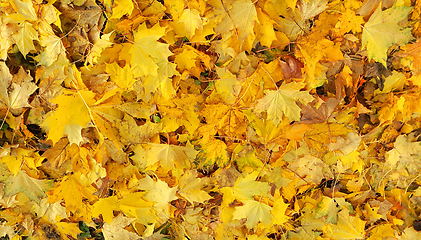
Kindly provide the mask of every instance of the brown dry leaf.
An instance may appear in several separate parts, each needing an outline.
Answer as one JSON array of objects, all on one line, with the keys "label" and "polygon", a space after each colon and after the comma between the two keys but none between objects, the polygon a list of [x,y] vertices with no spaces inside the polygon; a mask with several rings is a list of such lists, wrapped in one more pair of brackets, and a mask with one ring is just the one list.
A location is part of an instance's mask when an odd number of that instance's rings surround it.
[{"label": "brown dry leaf", "polygon": [[311,102],[306,105],[304,105],[300,103],[302,109],[301,113],[302,113],[301,121],[299,122],[304,123],[308,123],[310,124],[327,122],[332,116],[332,114],[335,110],[341,100],[336,98],[329,98],[324,102],[317,108],[315,106],[317,102],[315,101]]}]

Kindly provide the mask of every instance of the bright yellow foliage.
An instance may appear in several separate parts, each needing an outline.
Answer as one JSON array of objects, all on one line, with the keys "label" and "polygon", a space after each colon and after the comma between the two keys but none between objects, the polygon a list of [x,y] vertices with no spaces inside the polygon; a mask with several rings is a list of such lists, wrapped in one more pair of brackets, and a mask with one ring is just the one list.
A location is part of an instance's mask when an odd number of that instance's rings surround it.
[{"label": "bright yellow foliage", "polygon": [[143,239],[147,240],[226,239],[251,240],[298,239],[418,239],[421,192],[420,166],[421,154],[421,60],[420,19],[421,5],[418,1],[308,0],[148,0],[142,1],[120,0],[4,0],[0,5],[0,189],[0,239]]}]

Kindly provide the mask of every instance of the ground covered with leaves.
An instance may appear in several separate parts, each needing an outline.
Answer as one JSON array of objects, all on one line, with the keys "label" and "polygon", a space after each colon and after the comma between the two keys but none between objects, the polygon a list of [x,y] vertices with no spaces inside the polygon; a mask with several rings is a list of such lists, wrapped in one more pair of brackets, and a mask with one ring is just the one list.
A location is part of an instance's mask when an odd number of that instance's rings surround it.
[{"label": "ground covered with leaves", "polygon": [[421,95],[421,54],[420,1],[336,0],[147,0],[143,1],[121,0],[3,0],[0,6],[0,145],[0,239],[145,239],[150,240],[181,239],[421,239]]}]

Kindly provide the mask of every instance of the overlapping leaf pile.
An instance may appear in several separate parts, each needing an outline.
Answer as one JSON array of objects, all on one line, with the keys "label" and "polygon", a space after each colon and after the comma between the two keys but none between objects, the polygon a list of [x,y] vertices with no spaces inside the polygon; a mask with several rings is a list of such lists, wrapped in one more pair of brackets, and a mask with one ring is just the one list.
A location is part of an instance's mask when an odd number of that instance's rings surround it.
[{"label": "overlapping leaf pile", "polygon": [[0,239],[237,239],[420,239],[421,165],[421,95],[421,55],[420,2],[403,1],[311,0],[195,0],[191,1],[73,0],[50,1],[32,0],[6,0],[0,6],[0,114],[1,118],[0,199]]}]

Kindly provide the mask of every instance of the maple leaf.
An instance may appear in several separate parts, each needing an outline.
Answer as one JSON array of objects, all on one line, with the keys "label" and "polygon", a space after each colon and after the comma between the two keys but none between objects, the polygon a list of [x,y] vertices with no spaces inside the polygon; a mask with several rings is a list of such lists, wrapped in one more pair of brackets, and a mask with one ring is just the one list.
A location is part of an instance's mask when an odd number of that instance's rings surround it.
[{"label": "maple leaf", "polygon": [[120,214],[111,221],[111,223],[106,222],[103,226],[102,231],[105,240],[118,240],[120,239],[135,240],[139,239],[139,237],[136,233],[132,232],[130,232],[124,229],[127,225],[131,224],[135,219],[133,218],[127,218]]},{"label": "maple leaf", "polygon": [[215,69],[220,79],[217,81],[215,81],[215,91],[222,99],[225,103],[229,104],[233,104],[235,101],[239,93],[241,88],[241,84],[238,80],[236,76],[230,72],[227,68],[217,68]]},{"label": "maple leaf", "polygon": [[205,118],[210,125],[215,125],[215,128],[219,130],[220,134],[223,134],[229,136],[236,136],[240,133],[246,132],[245,120],[245,115],[238,108],[234,108],[228,105],[222,104],[217,104],[213,105],[206,105],[206,107],[202,109],[202,113]]},{"label": "maple leaf", "polygon": [[14,0],[10,2],[12,6],[17,13],[18,14],[12,14],[10,17],[17,21],[27,20],[31,20],[33,21],[38,19],[37,14],[34,7],[32,2],[30,1],[26,1]]},{"label": "maple leaf", "polygon": [[123,89],[130,89],[133,84],[134,84],[136,80],[133,76],[133,72],[129,65],[127,64],[122,68],[115,62],[111,63],[113,64],[106,64],[106,70],[108,74],[109,72],[112,81],[114,81],[117,85],[118,86]]},{"label": "maple leaf", "polygon": [[136,122],[132,117],[125,115],[125,116],[118,127],[121,138],[116,141],[125,144],[129,143],[132,144],[140,143],[144,139],[152,137],[158,133],[162,130],[162,123],[155,123],[148,121],[143,125],[138,126]]},{"label": "maple leaf", "polygon": [[255,107],[254,108],[255,112],[260,113],[266,111],[268,115],[268,119],[272,121],[276,125],[278,125],[282,119],[284,115],[291,121],[298,121],[300,118],[300,113],[301,109],[299,107],[295,102],[298,100],[306,103],[311,102],[313,98],[308,92],[304,91],[300,91],[306,84],[294,83],[289,83],[287,84],[283,83],[280,88],[276,91],[272,90],[267,90],[265,97],[259,99]]},{"label": "maple leaf", "polygon": [[388,48],[394,44],[404,45],[412,38],[411,29],[408,28],[402,29],[397,23],[406,17],[412,7],[398,6],[395,4],[392,8],[382,11],[380,4],[363,27],[362,42],[362,48],[367,47],[367,51],[369,59],[373,59],[376,61],[382,63],[386,68],[387,52]]},{"label": "maple leaf", "polygon": [[365,222],[363,221],[358,217],[353,217],[349,215],[347,210],[345,209],[338,213],[338,221],[336,225],[334,226],[333,231],[332,238],[337,239],[363,239],[365,234],[364,229],[365,226]]},{"label": "maple leaf", "polygon": [[192,47],[188,46],[184,48],[182,52],[178,54],[175,58],[175,62],[180,70],[182,71],[186,69],[189,70],[190,70],[196,66],[196,61],[199,56],[199,55]]},{"label": "maple leaf", "polygon": [[5,156],[0,159],[0,162],[5,162],[10,172],[11,172],[16,176],[23,166],[24,165],[30,168],[31,169],[35,169],[40,166],[41,166],[41,163],[44,159],[30,150],[18,148],[19,149],[13,149],[10,156]]},{"label": "maple leaf", "polygon": [[238,178],[234,186],[232,187],[225,187],[221,188],[221,192],[224,193],[224,202],[231,203],[234,199],[243,200],[248,200],[252,199],[256,195],[265,195],[269,190],[269,185],[264,182],[260,182],[255,180],[259,172],[253,172],[244,177]]},{"label": "maple leaf", "polygon": [[81,129],[86,126],[87,123],[91,121],[87,104],[93,105],[94,99],[94,93],[85,90],[76,92],[68,90],[61,95],[54,99],[52,102],[58,104],[58,108],[47,116],[41,126],[45,127],[49,133],[48,136],[55,144],[59,139],[65,135],[69,137],[69,142],[79,144],[83,140],[81,134]]},{"label": "maple leaf", "polygon": [[54,225],[56,225],[58,230],[64,235],[72,236],[72,237],[76,238],[78,237],[76,236],[82,232],[79,228],[79,224],[77,223],[59,222],[58,222]]},{"label": "maple leaf", "polygon": [[180,75],[176,69],[176,64],[166,61],[156,61],[157,66],[159,67],[157,75],[149,75],[144,79],[143,84],[144,89],[145,87],[145,92],[150,93],[155,93],[158,89],[160,92],[165,99],[169,99],[175,95],[175,91],[172,80],[171,80],[174,75]]},{"label": "maple leaf", "polygon": [[50,25],[45,22],[41,21],[39,28],[40,38],[40,44],[44,47],[45,47],[44,51],[35,58],[39,63],[46,66],[50,66],[51,65],[58,59],[59,55],[65,56],[65,48],[61,39],[55,35]]},{"label": "maple leaf", "polygon": [[92,194],[95,192],[95,188],[90,185],[86,178],[78,172],[73,175],[69,176],[65,176],[52,190],[48,192],[48,203],[54,203],[60,201],[63,199],[66,205],[66,211],[68,214],[72,212],[83,219],[88,220],[90,217],[90,206],[83,202],[86,198],[91,201],[97,198]]},{"label": "maple leaf", "polygon": [[356,133],[354,132],[349,132],[346,137],[347,138],[337,137],[335,142],[328,145],[329,150],[334,151],[340,151],[343,155],[347,155],[351,153],[356,150],[359,146],[362,138]]},{"label": "maple leaf", "polygon": [[112,8],[112,14],[110,18],[111,19],[116,18],[120,18],[125,15],[128,14],[128,15],[132,14],[132,13],[134,9],[134,5],[132,1],[128,0],[116,0],[115,2],[114,0],[114,5],[117,5]]},{"label": "maple leaf", "polygon": [[199,159],[201,167],[206,168],[212,167],[215,164],[222,167],[228,165],[229,161],[229,157],[227,152],[226,149],[226,145],[223,141],[217,140],[212,140],[204,143],[202,148],[201,150],[197,155],[197,159]]},{"label": "maple leaf", "polygon": [[161,43],[156,41],[163,36],[165,32],[165,28],[158,25],[160,24],[155,24],[152,28],[148,29],[145,24],[141,24],[138,28],[134,35],[134,43],[131,47],[129,51],[131,55],[131,64],[134,71],[135,77],[141,77],[149,75],[157,76],[158,66],[155,59],[166,62],[168,57],[172,54],[169,50],[167,44]]},{"label": "maple leaf", "polygon": [[102,53],[104,49],[113,45],[113,43],[110,39],[113,32],[111,32],[107,34],[103,34],[99,40],[95,42],[95,43],[92,47],[86,59],[85,65],[89,63],[90,64],[92,65],[97,62]]},{"label": "maple leaf", "polygon": [[306,176],[310,177],[312,182],[316,184],[320,183],[320,182],[324,177],[328,177],[332,175],[333,174],[326,169],[328,169],[326,164],[320,159],[314,156],[309,155],[305,155],[305,156],[299,159],[290,166],[290,168],[294,170],[301,176]]},{"label": "maple leaf", "polygon": [[179,182],[179,188],[180,188],[177,193],[186,199],[191,203],[196,202],[205,202],[205,201],[210,199],[211,198],[208,193],[204,192],[206,191],[201,190],[205,183],[202,179],[197,178],[198,174],[195,170],[191,170],[186,172],[180,177]]},{"label": "maple leaf", "polygon": [[271,17],[267,15],[259,8],[255,10],[257,10],[257,17],[258,21],[260,24],[256,26],[257,30],[256,33],[257,37],[262,45],[264,46],[268,46],[270,47],[274,41],[278,40],[278,39],[275,32],[273,27],[267,27],[269,26],[273,26],[275,22],[274,20],[270,18]]},{"label": "maple leaf", "polygon": [[197,153],[193,148],[172,145],[166,144],[157,144],[151,143],[152,147],[147,153],[147,164],[151,166],[155,164],[155,163],[159,161],[161,166],[163,170],[167,172],[175,167],[181,169],[186,165],[185,162],[190,162],[189,159],[194,159]]},{"label": "maple leaf", "polygon": [[336,224],[338,220],[338,211],[342,210],[346,206],[351,213],[353,210],[351,204],[346,202],[344,198],[331,198],[324,196],[323,195],[322,201],[318,204],[318,208],[316,209],[315,218],[318,218],[323,216],[327,216],[326,218],[326,222],[329,223],[334,223]]},{"label": "maple leaf", "polygon": [[19,24],[20,28],[21,27],[17,33],[13,35],[13,39],[15,40],[18,47],[23,56],[25,56],[31,51],[35,51],[36,49],[34,44],[33,41],[39,41],[38,36],[38,34],[31,23],[25,21]]},{"label": "maple leaf", "polygon": [[43,156],[47,159],[47,162],[42,163],[44,167],[50,168],[59,169],[63,163],[70,160],[73,164],[74,158],[78,157],[79,150],[77,146],[75,145],[71,145],[68,140],[69,139],[63,139],[59,140],[53,147],[44,152]]},{"label": "maple leaf", "polygon": [[237,207],[233,215],[233,219],[236,219],[247,218],[245,225],[250,229],[256,226],[259,221],[265,225],[265,226],[269,226],[273,217],[273,216],[270,212],[272,208],[266,204],[258,201],[252,200],[243,200],[244,205],[240,207]]},{"label": "maple leaf", "polygon": [[46,202],[49,200],[46,198],[42,198],[39,204],[35,203],[33,207],[34,210],[37,214],[37,216],[41,217],[45,220],[49,221],[51,223],[56,223],[56,222],[61,220],[62,219],[67,218],[66,209],[66,208],[62,206],[60,202],[57,202],[53,204]]},{"label": "maple leaf", "polygon": [[[229,12],[226,12],[226,15],[219,24],[215,27],[215,31],[221,33],[227,33],[233,30],[236,36],[240,41],[244,41],[248,37],[253,34],[254,36],[253,29],[254,24],[257,19],[257,14],[256,9],[253,2],[249,0],[236,0],[231,4]],[[225,6],[222,7],[226,10]]]},{"label": "maple leaf", "polygon": [[275,140],[280,135],[282,134],[282,128],[285,127],[285,124],[278,124],[278,126],[275,126],[272,121],[263,119],[255,114],[250,110],[249,110],[244,111],[244,112],[250,122],[250,126],[255,130],[257,135],[261,138],[258,139],[263,143],[265,144]]},{"label": "maple leaf", "polygon": [[117,196],[112,196],[107,198],[102,198],[92,206],[92,216],[97,217],[98,217],[101,213],[103,218],[107,223],[111,223],[114,217],[113,210],[119,211],[119,208],[117,204],[118,199]]},{"label": "maple leaf", "polygon": [[304,123],[320,123],[327,122],[332,116],[332,114],[341,100],[336,98],[329,98],[324,102],[317,108],[315,106],[316,102],[308,103],[310,104],[306,105],[299,104],[302,109],[301,113],[302,113],[301,121],[299,122]]},{"label": "maple leaf", "polygon": [[48,196],[44,193],[49,190],[53,187],[53,182],[50,180],[41,180],[30,177],[25,171],[20,171],[16,175],[11,177],[5,181],[6,186],[5,189],[5,194],[8,196],[21,192],[25,193],[29,199],[38,203],[43,197]]},{"label": "maple leaf", "polygon": [[335,27],[339,28],[339,32],[338,34],[342,35],[346,33],[346,32],[353,31],[354,33],[358,33],[361,32],[361,26],[364,22],[364,20],[362,16],[357,16],[355,12],[351,9],[346,9],[342,14],[340,18],[339,19],[340,21]]},{"label": "maple leaf", "polygon": [[377,89],[375,90],[375,94],[383,93],[387,93],[403,86],[406,81],[407,80],[405,75],[402,73],[395,71],[393,71],[391,76],[386,77],[384,84],[383,82],[383,89]]},{"label": "maple leaf", "polygon": [[421,146],[420,142],[410,142],[406,136],[399,135],[396,140],[393,149],[387,152],[386,164],[385,165],[391,168],[399,167],[397,168],[407,167],[409,171],[413,173],[413,172],[418,171],[419,166],[414,160],[415,158],[419,158],[419,151],[421,150]]},{"label": "maple leaf", "polygon": [[136,217],[139,222],[145,225],[156,222],[156,213],[153,209],[154,204],[155,203],[143,200],[145,193],[143,192],[135,192],[127,195],[123,198],[119,200],[117,204],[119,209],[129,217]]},{"label": "maple leaf", "polygon": [[279,192],[275,193],[275,199],[271,213],[273,217],[272,220],[272,224],[282,225],[286,223],[287,222],[289,218],[285,214],[287,209],[289,205],[285,203],[283,197],[280,196]]},{"label": "maple leaf", "polygon": [[[13,194],[15,195],[7,196],[1,196],[0,199],[0,203],[3,207],[7,209],[7,208],[11,208],[18,203],[20,202],[16,200],[17,194]],[[4,192],[3,193],[4,195]]]},{"label": "maple leaf", "polygon": [[185,9],[182,14],[179,20],[179,22],[183,22],[185,26],[185,29],[187,33],[187,36],[190,40],[195,33],[196,29],[200,30],[198,31],[203,31],[203,24],[202,20],[200,16],[200,12],[198,10],[194,9]]},{"label": "maple leaf", "polygon": [[243,155],[242,153],[237,159],[236,157],[236,162],[240,170],[243,171],[246,166],[250,167],[254,169],[264,166],[261,160],[256,156],[256,151],[251,152],[253,153],[246,153]]},{"label": "maple leaf", "polygon": [[311,26],[305,21],[310,19],[323,12],[327,7],[328,0],[318,0],[309,2],[305,1],[300,1],[296,5],[297,1],[286,1],[285,6],[289,6],[292,10],[298,8],[298,11],[284,11],[285,18],[278,18],[277,22],[282,31],[286,34],[290,41],[296,40],[299,35],[306,32]]},{"label": "maple leaf", "polygon": [[324,66],[319,63],[323,60],[328,61],[336,61],[340,60],[344,58],[342,53],[340,50],[340,45],[331,41],[327,39],[315,40],[318,39],[317,32],[313,32],[314,36],[310,35],[305,38],[301,39],[298,45],[299,49],[297,56],[304,64],[304,71],[306,74],[306,80],[309,89],[321,86],[326,80],[324,76]]},{"label": "maple leaf", "polygon": [[[0,106],[2,105],[14,114],[20,114],[25,107],[30,107],[28,100],[29,96],[35,92],[38,87],[32,82],[32,77],[21,68],[19,71],[19,75],[15,75],[14,77],[10,74],[9,69],[3,61],[0,65],[0,72],[2,79],[0,82]],[[15,76],[19,76],[21,78],[18,78]]]},{"label": "maple leaf", "polygon": [[166,219],[169,215],[170,205],[169,203],[174,200],[177,199],[176,194],[177,188],[173,187],[174,188],[169,188],[166,182],[159,180],[156,181],[152,180],[148,175],[144,178],[139,180],[139,188],[148,191],[143,198],[151,202],[155,202],[154,208],[158,213],[162,213],[165,215],[160,214],[161,219]]}]

